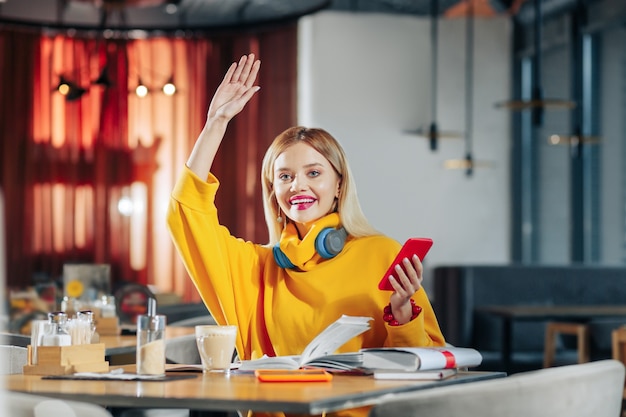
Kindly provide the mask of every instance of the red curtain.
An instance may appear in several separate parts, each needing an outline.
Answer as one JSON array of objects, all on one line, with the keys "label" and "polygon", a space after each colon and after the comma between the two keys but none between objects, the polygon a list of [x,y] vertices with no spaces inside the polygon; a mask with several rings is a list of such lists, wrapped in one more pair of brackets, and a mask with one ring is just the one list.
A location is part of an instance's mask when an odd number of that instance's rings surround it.
[{"label": "red curtain", "polygon": [[[227,67],[244,53],[255,52],[263,62],[260,78],[261,92],[231,124],[217,158],[214,171],[223,184],[217,200],[222,222],[236,235],[259,242],[267,241],[261,198],[260,165],[265,149],[277,134],[296,121],[296,28],[293,24],[260,32],[204,38],[153,38],[144,40],[88,39],[48,36],[5,29],[0,32],[1,88],[0,93],[1,183],[4,196],[7,246],[7,283],[9,287],[27,287],[39,281],[59,281],[63,263],[76,262],[111,263],[113,284],[132,282],[153,285],[160,292],[175,292],[187,300],[199,300],[174,249],[166,230],[164,216],[171,189],[204,123],[209,101]],[[61,76],[85,90],[84,94],[72,100],[56,91]],[[159,88],[171,79],[177,87],[176,95],[166,96]],[[133,91],[140,79],[149,89],[148,97],[138,98]],[[110,84],[105,86],[94,83],[103,73]]]}]

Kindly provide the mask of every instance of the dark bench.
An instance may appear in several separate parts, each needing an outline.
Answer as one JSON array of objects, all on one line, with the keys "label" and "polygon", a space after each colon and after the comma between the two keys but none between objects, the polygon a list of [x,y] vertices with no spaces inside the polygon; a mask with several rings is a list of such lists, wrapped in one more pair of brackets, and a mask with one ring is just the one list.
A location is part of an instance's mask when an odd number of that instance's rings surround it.
[{"label": "dark bench", "polygon": [[[434,271],[434,308],[444,335],[449,343],[458,346],[474,347],[483,353],[484,361],[480,369],[491,370],[504,370],[501,357],[503,320],[497,316],[477,311],[481,306],[498,305],[626,305],[626,267],[574,266],[481,265],[469,266],[437,266]],[[514,322],[512,328],[512,372],[541,368],[543,361],[544,337],[547,320]],[[612,329],[626,322],[624,317],[612,317],[590,320],[592,360],[611,357],[610,333]],[[562,336],[561,347],[557,353],[556,363],[574,363],[576,359],[575,341]]]}]

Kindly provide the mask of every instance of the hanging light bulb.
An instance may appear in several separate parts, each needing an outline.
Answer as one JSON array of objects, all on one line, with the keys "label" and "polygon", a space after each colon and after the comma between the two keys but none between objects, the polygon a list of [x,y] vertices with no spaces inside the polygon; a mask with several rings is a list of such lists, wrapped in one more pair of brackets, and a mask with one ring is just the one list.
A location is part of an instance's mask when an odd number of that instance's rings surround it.
[{"label": "hanging light bulb", "polygon": [[67,80],[64,76],[60,76],[60,80],[57,89],[61,94],[65,96],[67,101],[74,101],[80,99],[88,90],[79,86],[73,82]]},{"label": "hanging light bulb", "polygon": [[142,82],[140,78],[139,77],[137,88],[136,86],[135,92],[137,96],[141,98],[146,97],[148,93],[148,89]]},{"label": "hanging light bulb", "polygon": [[164,94],[168,96],[172,96],[176,91],[176,87],[173,81],[173,77],[170,77],[170,78],[167,83],[163,86],[162,90]]},{"label": "hanging light bulb", "polygon": [[168,0],[166,3],[165,8],[165,12],[168,14],[172,15],[177,13],[178,12],[180,0]]},{"label": "hanging light bulb", "polygon": [[58,83],[57,89],[62,95],[67,96],[70,90],[70,83],[64,76],[60,76],[59,85]]}]

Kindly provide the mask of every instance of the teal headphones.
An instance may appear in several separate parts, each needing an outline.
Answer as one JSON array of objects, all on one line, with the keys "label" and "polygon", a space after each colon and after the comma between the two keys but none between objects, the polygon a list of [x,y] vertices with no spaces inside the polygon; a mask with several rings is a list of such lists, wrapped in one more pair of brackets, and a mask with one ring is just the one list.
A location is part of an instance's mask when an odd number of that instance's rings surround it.
[{"label": "teal headphones", "polygon": [[[340,253],[344,246],[347,238],[347,231],[342,227],[338,229],[329,227],[323,229],[318,235],[315,240],[315,248],[317,252],[323,259],[330,259]],[[292,269],[296,267],[287,256],[280,248],[279,244],[276,244],[273,248],[273,253],[275,261],[279,267]]]}]

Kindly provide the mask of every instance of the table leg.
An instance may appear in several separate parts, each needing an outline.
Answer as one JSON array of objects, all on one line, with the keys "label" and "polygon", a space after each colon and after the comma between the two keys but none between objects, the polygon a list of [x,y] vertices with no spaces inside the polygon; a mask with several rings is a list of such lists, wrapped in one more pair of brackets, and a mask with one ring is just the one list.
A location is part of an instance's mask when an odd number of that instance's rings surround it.
[{"label": "table leg", "polygon": [[512,320],[508,318],[503,318],[502,351],[502,363],[504,372],[510,375],[512,363]]}]

